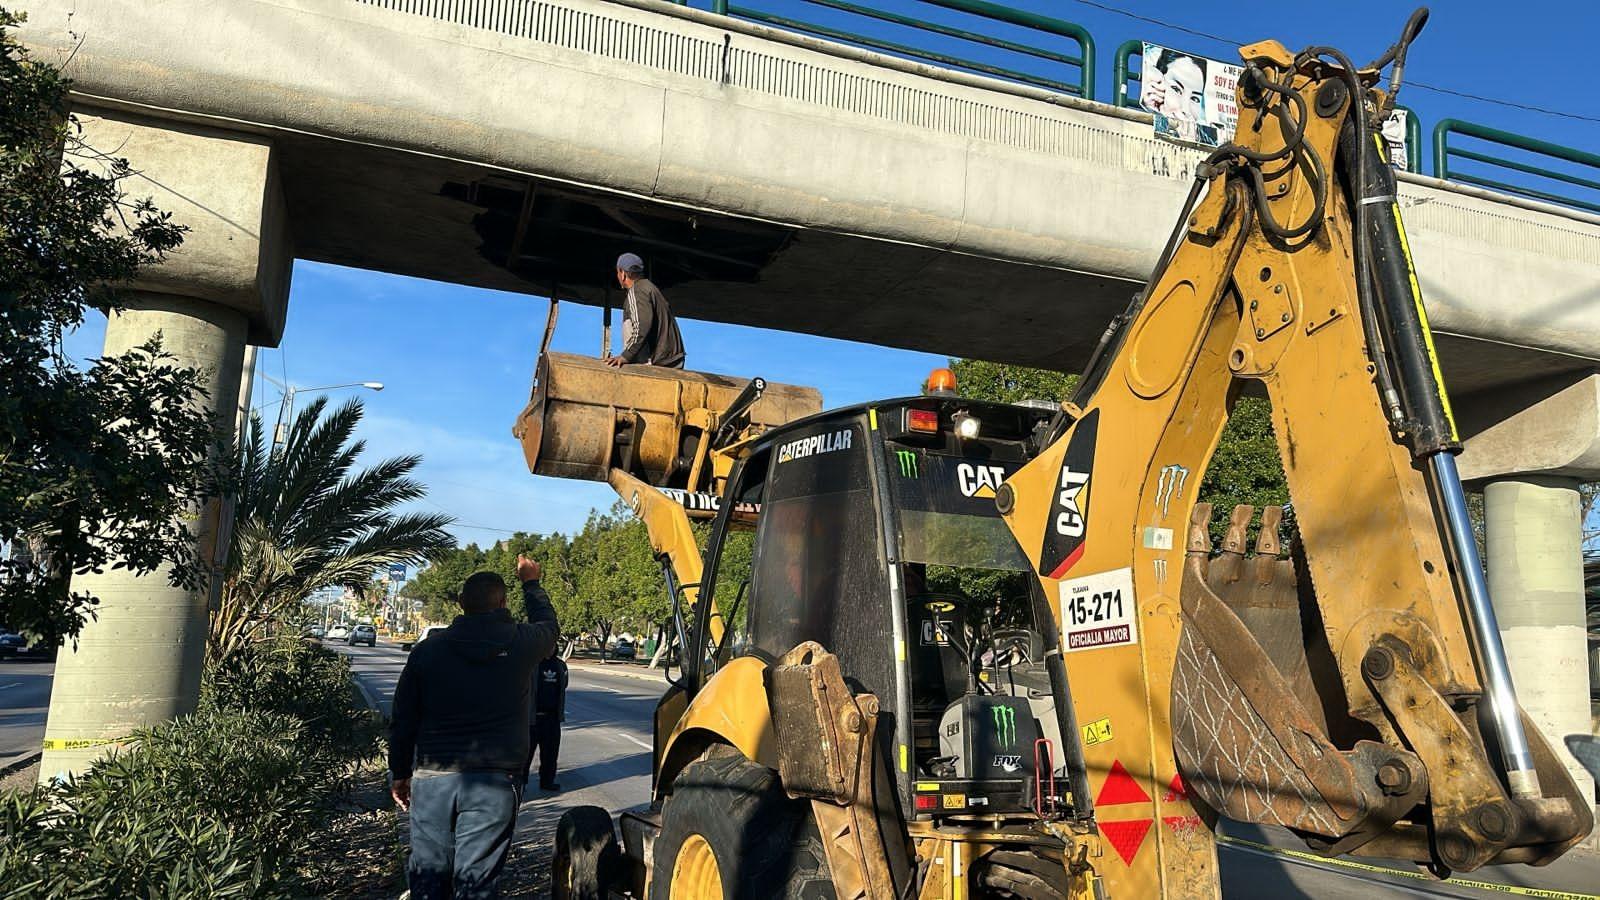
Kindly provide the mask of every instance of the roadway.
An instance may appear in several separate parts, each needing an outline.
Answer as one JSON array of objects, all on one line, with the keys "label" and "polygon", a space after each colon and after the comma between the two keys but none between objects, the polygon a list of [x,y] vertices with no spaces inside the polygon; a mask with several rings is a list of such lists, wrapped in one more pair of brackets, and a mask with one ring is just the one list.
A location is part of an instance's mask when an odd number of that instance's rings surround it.
[{"label": "roadway", "polygon": [[39,752],[42,743],[54,668],[54,662],[7,660],[0,663],[0,770]]},{"label": "roadway", "polygon": [[[592,804],[616,812],[648,804],[650,785],[650,717],[663,682],[633,667],[572,665],[559,777],[563,792],[550,795],[531,787],[519,818],[519,844],[508,867],[508,877],[540,896],[546,890],[544,869],[560,814],[573,806]],[[1337,866],[1328,862],[1287,857],[1242,844],[1224,844],[1220,848],[1223,895],[1228,900],[1367,900],[1378,897],[1502,898],[1515,895],[1565,898],[1592,895],[1600,884],[1600,858],[1566,858],[1544,870],[1513,866],[1502,870],[1486,869],[1468,876],[1476,881],[1500,881],[1512,889],[1489,890]],[[53,667],[49,662],[0,661],[0,767],[36,753],[42,739]],[[394,645],[380,644],[375,649],[329,645],[351,658],[359,687],[386,714],[407,654]],[[1283,832],[1229,825],[1226,830],[1234,837],[1289,848],[1298,844]],[[512,888],[507,896],[532,895]]]}]

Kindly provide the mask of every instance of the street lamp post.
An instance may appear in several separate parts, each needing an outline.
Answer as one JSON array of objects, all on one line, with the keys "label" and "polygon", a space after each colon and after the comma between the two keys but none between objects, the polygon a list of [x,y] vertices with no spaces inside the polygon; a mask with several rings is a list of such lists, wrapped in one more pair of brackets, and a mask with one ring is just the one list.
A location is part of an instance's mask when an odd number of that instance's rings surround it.
[{"label": "street lamp post", "polygon": [[290,417],[293,411],[294,399],[298,391],[327,391],[350,388],[362,388],[378,392],[384,389],[384,383],[373,381],[344,383],[300,389],[262,373],[262,376],[282,390],[282,398],[279,412],[273,435],[272,444],[274,448],[286,443]]}]

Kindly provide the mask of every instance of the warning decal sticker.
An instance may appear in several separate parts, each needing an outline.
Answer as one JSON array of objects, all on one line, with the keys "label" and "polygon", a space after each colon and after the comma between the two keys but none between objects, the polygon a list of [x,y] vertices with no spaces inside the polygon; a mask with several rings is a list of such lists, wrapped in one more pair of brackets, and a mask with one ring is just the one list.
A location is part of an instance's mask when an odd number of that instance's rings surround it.
[{"label": "warning decal sticker", "polygon": [[1131,567],[1114,570],[1064,581],[1060,584],[1060,615],[1063,632],[1063,649],[1068,652],[1134,644],[1138,643],[1136,614]]}]

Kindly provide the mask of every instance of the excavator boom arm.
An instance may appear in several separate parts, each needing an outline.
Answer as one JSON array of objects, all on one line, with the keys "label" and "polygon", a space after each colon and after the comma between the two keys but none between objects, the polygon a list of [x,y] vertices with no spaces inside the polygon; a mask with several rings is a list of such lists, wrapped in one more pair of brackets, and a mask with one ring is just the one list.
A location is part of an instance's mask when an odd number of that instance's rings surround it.
[{"label": "excavator boom arm", "polygon": [[[1476,546],[1461,547],[1454,431],[1393,197],[1393,176],[1378,163],[1369,119],[1386,98],[1336,52],[1319,47],[1297,56],[1267,41],[1243,49],[1238,142],[1210,155],[1154,277],[1086,380],[1063,434],[1007,482],[999,506],[1058,609],[1076,718],[1097,737],[1083,749],[1095,795],[1074,800],[1092,815],[1100,846],[1087,857],[1115,896],[1215,896],[1217,863],[1208,827],[1219,816],[1291,827],[1327,854],[1367,850],[1466,871],[1492,861],[1548,861],[1589,832],[1591,815],[1555,756],[1515,707],[1486,596],[1475,592]],[[1199,487],[1234,400],[1251,382],[1266,392],[1299,534],[1298,603],[1289,634],[1271,632],[1250,609],[1271,585],[1218,585],[1207,565],[1209,508],[1195,518]],[[1493,712],[1487,741],[1476,712],[1483,703]]]}]

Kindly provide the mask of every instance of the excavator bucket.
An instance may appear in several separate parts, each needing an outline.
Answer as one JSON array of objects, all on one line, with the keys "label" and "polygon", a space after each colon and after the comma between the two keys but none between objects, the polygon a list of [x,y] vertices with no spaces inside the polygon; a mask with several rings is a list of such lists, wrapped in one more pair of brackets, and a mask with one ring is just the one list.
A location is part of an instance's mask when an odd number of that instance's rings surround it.
[{"label": "excavator bucket", "polygon": [[643,365],[611,367],[597,358],[548,351],[540,355],[532,397],[513,425],[513,435],[520,440],[530,472],[547,476],[606,482],[612,469],[621,469],[657,487],[696,488],[685,483],[704,432],[725,425],[760,431],[821,411],[821,395],[815,388],[769,383],[738,423],[720,422],[721,414],[735,404],[750,384],[749,380],[716,374]]}]

